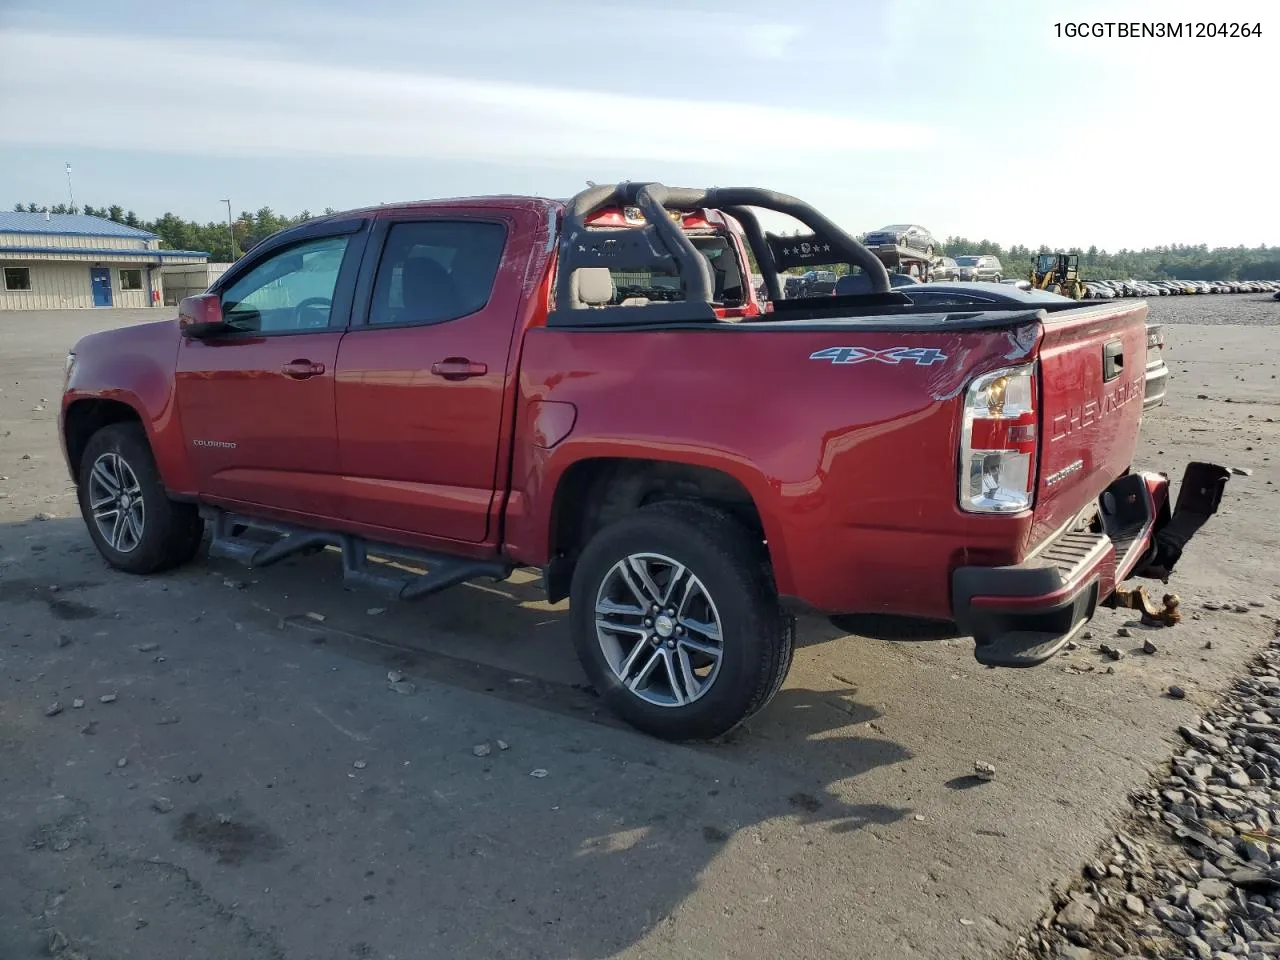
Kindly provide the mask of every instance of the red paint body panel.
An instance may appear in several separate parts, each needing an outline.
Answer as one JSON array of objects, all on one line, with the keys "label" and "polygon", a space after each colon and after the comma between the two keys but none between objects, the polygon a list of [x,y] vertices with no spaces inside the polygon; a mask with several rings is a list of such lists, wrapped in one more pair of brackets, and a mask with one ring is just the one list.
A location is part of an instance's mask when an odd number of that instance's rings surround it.
[{"label": "red paint body panel", "polygon": [[[271,517],[331,527],[399,544],[541,565],[548,561],[556,487],[573,464],[596,457],[665,460],[722,470],[748,490],[762,519],[780,592],[821,610],[951,616],[950,575],[958,566],[1016,564],[1073,517],[1130,466],[1141,412],[1145,306],[1128,304],[1068,310],[1015,329],[960,329],[926,315],[911,332],[869,332],[863,320],[745,323],[705,329],[611,332],[545,327],[558,203],[534,199],[492,198],[387,207],[369,213],[377,219],[472,216],[506,220],[511,232],[493,296],[477,314],[439,325],[333,331],[219,345],[179,340],[176,323],[155,324],[86,337],[64,405],[81,398],[113,396],[133,405],[147,423],[168,488]],[[958,502],[958,455],[964,390],[975,375],[1032,361],[1039,364],[1039,464],[1035,505],[1019,515],[965,514]],[[943,362],[834,364],[809,357],[831,347],[936,347]],[[1100,352],[1115,338],[1123,341],[1126,367],[1116,382],[1101,383]],[[432,364],[448,359],[485,365],[485,374],[455,382],[432,374]],[[325,365],[325,374],[300,382],[281,377],[280,365],[301,357]],[[191,446],[193,439],[234,442],[235,448]],[[760,312],[753,290],[747,313]],[[725,226],[741,246],[736,222]]]},{"label": "red paint body panel", "polygon": [[[1081,505],[1098,497],[1106,486],[1129,468],[1137,445],[1145,386],[1147,304],[1140,301],[1061,314],[1047,328],[1038,356],[1042,376],[1040,474],[1032,538],[1038,542],[1071,518]],[[1118,378],[1104,384],[1100,359],[1106,342],[1122,341],[1124,364]],[[1052,486],[1045,486],[1045,479],[1065,470],[1079,460],[1083,467]]]},{"label": "red paint body panel", "polygon": [[[499,440],[515,377],[513,341],[525,303],[538,292],[525,283],[532,258],[546,247],[545,212],[530,208],[490,213],[484,219],[504,221],[508,231],[506,250],[489,302],[478,312],[442,324],[388,328],[354,327],[342,340],[337,367],[337,428],[343,499],[337,514],[347,520],[423,537],[471,543],[492,541],[490,517],[498,489]],[[475,208],[439,205],[426,214],[398,211],[390,220],[456,219],[477,216]],[[451,380],[432,372],[432,365],[450,360],[467,362],[486,372],[463,380]]]},{"label": "red paint body panel", "polygon": [[[205,496],[291,510],[303,514],[328,517],[339,513],[338,462],[335,428],[334,373],[342,331],[328,330],[297,335],[228,340],[180,340],[175,377],[179,412],[199,492]],[[283,368],[297,359],[324,366],[324,373],[300,380],[285,375]]]},{"label": "red paint body panel", "polygon": [[73,404],[104,400],[124,403],[137,412],[147,431],[158,467],[169,489],[175,493],[195,495],[198,485],[190,460],[175,402],[173,371],[180,338],[176,319],[146,323],[90,334],[77,343],[77,361],[64,391],[59,424],[63,451],[66,456],[65,429],[67,412]]}]

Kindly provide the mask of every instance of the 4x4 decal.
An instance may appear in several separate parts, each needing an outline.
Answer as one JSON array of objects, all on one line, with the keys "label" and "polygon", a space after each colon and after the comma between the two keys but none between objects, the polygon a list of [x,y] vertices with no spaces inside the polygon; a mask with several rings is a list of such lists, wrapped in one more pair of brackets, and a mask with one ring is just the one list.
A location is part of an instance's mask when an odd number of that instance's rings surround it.
[{"label": "4x4 decal", "polygon": [[895,365],[905,363],[927,366],[947,360],[946,356],[937,348],[925,348],[900,346],[877,350],[864,347],[832,347],[817,351],[810,355],[809,360],[827,361],[833,364],[853,364],[874,361]]}]

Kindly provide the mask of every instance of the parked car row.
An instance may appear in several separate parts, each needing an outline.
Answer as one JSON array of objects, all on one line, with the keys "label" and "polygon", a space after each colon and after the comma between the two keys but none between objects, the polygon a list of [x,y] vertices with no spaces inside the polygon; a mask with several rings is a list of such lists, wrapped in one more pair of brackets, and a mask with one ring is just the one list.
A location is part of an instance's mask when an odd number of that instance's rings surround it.
[{"label": "parked car row", "polygon": [[1090,280],[1085,283],[1085,299],[1110,299],[1120,297],[1151,297],[1173,295],[1191,295],[1215,293],[1251,293],[1280,292],[1280,281],[1228,281],[1174,280],[1141,281],[1133,280]]}]

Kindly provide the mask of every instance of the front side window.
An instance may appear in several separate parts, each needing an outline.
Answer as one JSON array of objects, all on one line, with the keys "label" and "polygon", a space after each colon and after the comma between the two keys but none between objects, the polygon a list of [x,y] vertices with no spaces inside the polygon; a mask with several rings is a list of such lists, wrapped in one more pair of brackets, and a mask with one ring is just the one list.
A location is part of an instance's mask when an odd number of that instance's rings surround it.
[{"label": "front side window", "polygon": [[368,324],[373,325],[413,323],[428,324],[442,323],[478,312],[488,303],[501,262],[506,239],[506,227],[489,221],[442,221],[400,222],[390,226],[376,277]]},{"label": "front side window", "polygon": [[119,270],[120,284],[121,291],[137,291],[142,289],[142,271],[139,269],[123,269]]},{"label": "front side window", "polygon": [[29,291],[31,287],[30,268],[22,267],[8,267],[3,269],[4,289],[8,291]]},{"label": "front side window", "polygon": [[316,238],[281,250],[256,265],[221,293],[222,319],[239,330],[266,333],[295,332],[328,328],[333,300],[349,236]]}]

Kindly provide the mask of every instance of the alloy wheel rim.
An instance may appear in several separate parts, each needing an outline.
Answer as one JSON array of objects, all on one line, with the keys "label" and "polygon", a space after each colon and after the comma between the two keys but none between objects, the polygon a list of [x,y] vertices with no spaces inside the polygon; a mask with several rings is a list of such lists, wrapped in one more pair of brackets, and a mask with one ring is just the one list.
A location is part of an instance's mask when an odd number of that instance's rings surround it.
[{"label": "alloy wheel rim", "polygon": [[614,675],[633,695],[650,704],[663,707],[685,707],[706,695],[716,680],[723,657],[723,625],[714,601],[703,582],[681,562],[657,553],[637,553],[618,561],[603,578],[596,597],[595,622],[597,637],[603,654]]},{"label": "alloy wheel rim", "polygon": [[98,457],[91,469],[88,486],[89,509],[99,533],[112,549],[122,554],[132,553],[141,542],[145,520],[145,506],[139,481],[127,461],[117,454],[108,452]]}]

